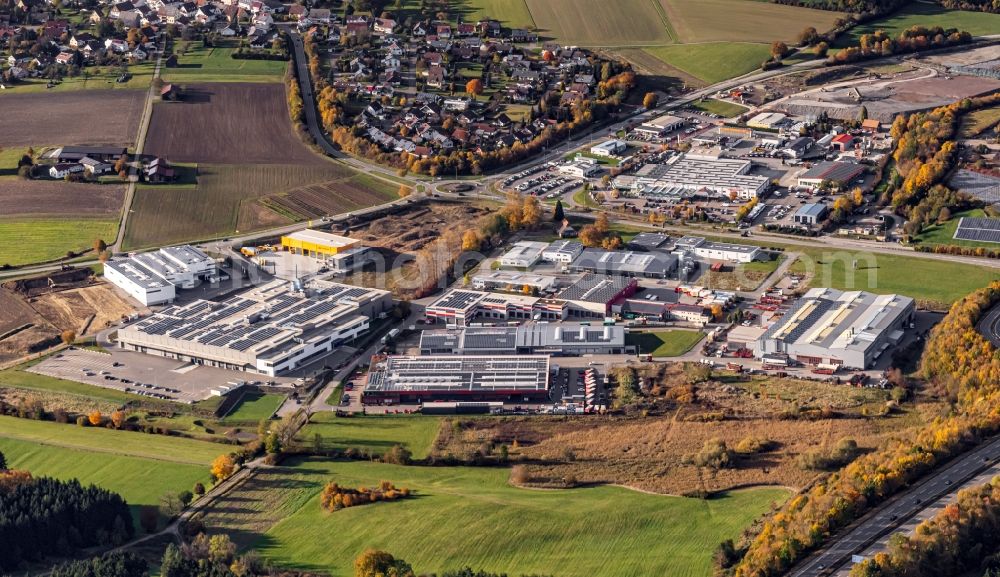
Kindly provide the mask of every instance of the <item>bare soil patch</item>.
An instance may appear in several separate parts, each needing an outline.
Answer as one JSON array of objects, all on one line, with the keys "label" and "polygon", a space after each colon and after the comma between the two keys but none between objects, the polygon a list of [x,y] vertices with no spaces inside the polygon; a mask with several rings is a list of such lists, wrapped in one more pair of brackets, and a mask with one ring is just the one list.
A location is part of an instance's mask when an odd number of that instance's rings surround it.
[{"label": "bare soil patch", "polygon": [[24,180],[4,180],[0,190],[0,216],[20,216],[67,215],[86,217],[117,215],[121,209],[124,198],[124,186],[80,183],[70,183],[62,181]]},{"label": "bare soil patch", "polygon": [[327,162],[307,148],[294,133],[288,115],[284,85],[259,83],[192,84],[186,87],[182,101],[159,103],[154,106],[147,142],[146,152],[177,162],[190,162],[224,164],[286,163],[293,164],[314,164]]},{"label": "bare soil patch", "polygon": [[0,146],[57,145],[133,145],[142,111],[145,90],[89,90],[71,92],[33,93],[4,95],[0,100],[5,120],[0,127]]}]

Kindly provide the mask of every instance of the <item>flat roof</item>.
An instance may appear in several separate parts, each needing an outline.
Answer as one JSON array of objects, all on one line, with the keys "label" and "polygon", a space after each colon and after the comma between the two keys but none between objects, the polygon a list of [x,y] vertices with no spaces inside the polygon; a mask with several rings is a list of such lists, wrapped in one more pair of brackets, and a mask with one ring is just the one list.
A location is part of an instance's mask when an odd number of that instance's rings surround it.
[{"label": "flat roof", "polygon": [[603,303],[607,303],[624,290],[635,281],[626,277],[614,276],[603,276],[587,272],[583,277],[559,293],[556,297],[564,300]]},{"label": "flat roof", "polygon": [[716,250],[746,254],[761,250],[759,246],[709,241],[703,237],[691,236],[685,236],[676,241],[676,248],[694,251],[697,249]]},{"label": "flat roof", "polygon": [[827,209],[826,205],[821,203],[809,203],[803,205],[796,211],[795,216],[810,216],[816,218],[821,217]]},{"label": "flat roof", "polygon": [[304,229],[284,236],[291,239],[322,245],[341,248],[357,244],[359,240],[343,236],[312,229]]},{"label": "flat roof", "polygon": [[578,256],[574,259],[571,266],[577,268],[587,268],[599,272],[629,273],[640,274],[667,274],[676,268],[678,259],[675,255],[657,252],[608,251],[594,248],[587,248]]},{"label": "flat roof", "polygon": [[582,243],[574,240],[561,239],[554,241],[548,245],[544,252],[561,253],[573,253],[581,251],[583,247]]},{"label": "flat roof", "polygon": [[863,291],[843,291],[827,288],[813,288],[794,303],[792,309],[770,327],[761,338],[778,340],[787,343],[816,346],[821,348],[865,351],[908,310],[913,307],[913,298],[893,294],[879,295]]},{"label": "flat roof", "polygon": [[494,270],[474,275],[471,279],[472,284],[509,284],[519,289],[521,287],[525,285],[542,289],[547,288],[555,284],[558,279],[554,276],[520,272],[516,271]]},{"label": "flat roof", "polygon": [[540,256],[542,252],[548,248],[548,243],[531,241],[520,241],[515,243],[512,247],[501,256],[501,260],[516,259],[537,260]]},{"label": "flat roof", "polygon": [[557,348],[602,344],[610,346],[625,346],[625,331],[623,326],[592,326],[579,323],[526,323],[515,327],[467,327],[424,331],[421,335],[419,347],[423,350],[448,349],[462,350],[465,354],[482,354],[494,351],[508,351],[511,355],[519,349]]},{"label": "flat roof", "polygon": [[850,180],[863,173],[865,169],[863,165],[848,162],[836,161],[824,161],[816,164],[803,174],[799,176],[799,179],[821,180],[828,180],[840,182],[845,182]]},{"label": "flat roof", "polygon": [[471,355],[429,355],[425,356],[388,356],[374,362],[364,391],[438,394],[459,393],[494,392],[529,393],[547,391],[549,386],[549,357],[544,355],[482,356]]},{"label": "flat roof", "polygon": [[646,127],[662,129],[666,127],[687,122],[688,121],[684,118],[669,114],[666,114],[645,122],[641,126]]},{"label": "flat roof", "polygon": [[656,165],[652,168],[642,167],[635,175],[649,179],[649,184],[664,186],[673,186],[688,189],[701,189],[706,188],[714,190],[733,189],[750,189],[756,191],[766,187],[770,181],[767,176],[742,174],[753,166],[750,160],[716,158],[698,158],[686,154],[668,164]]},{"label": "flat roof", "polygon": [[315,339],[325,337],[338,328],[368,321],[359,311],[362,305],[389,295],[387,291],[316,280],[310,280],[303,291],[293,291],[287,281],[276,280],[217,302],[199,299],[183,305],[172,305],[132,325],[118,329],[121,341],[161,345],[196,356],[228,358],[268,358],[305,346]]},{"label": "flat roof", "polygon": [[152,252],[140,253],[127,257],[112,258],[106,262],[104,266],[115,271],[136,285],[148,289],[159,288],[171,283],[171,277],[188,272],[194,267],[201,269],[214,265],[214,260],[198,248],[188,245],[170,247],[164,247]]},{"label": "flat roof", "polygon": [[662,247],[670,241],[670,236],[665,234],[652,232],[641,232],[626,244],[634,246],[650,249]]}]

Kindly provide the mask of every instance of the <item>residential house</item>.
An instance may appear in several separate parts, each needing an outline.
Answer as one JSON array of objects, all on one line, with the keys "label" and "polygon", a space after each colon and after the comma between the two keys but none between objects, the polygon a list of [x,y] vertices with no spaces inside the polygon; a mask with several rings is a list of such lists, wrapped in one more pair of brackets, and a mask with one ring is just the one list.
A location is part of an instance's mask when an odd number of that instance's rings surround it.
[{"label": "residential house", "polygon": [[445,23],[440,23],[434,26],[435,35],[440,39],[450,39],[452,36],[452,30],[450,25]]},{"label": "residential house", "polygon": [[127,53],[129,51],[129,47],[128,43],[124,40],[115,38],[109,38],[105,40],[105,48],[110,51],[121,54]]},{"label": "residential house", "polygon": [[84,170],[84,166],[79,163],[57,163],[59,164],[52,165],[49,170],[49,175],[51,178],[60,179],[72,174],[82,173]]},{"label": "residential house", "polygon": [[431,66],[427,71],[427,86],[433,88],[442,89],[445,82],[445,69],[441,66]]},{"label": "residential house", "polygon": [[60,52],[55,59],[56,64],[66,65],[67,66],[73,64],[75,60],[75,53],[71,52]]},{"label": "residential house", "polygon": [[[311,22],[323,24],[329,24],[331,20],[331,10],[324,8],[312,8],[308,13],[308,18]],[[365,23],[365,27],[367,28],[367,23]]]},{"label": "residential house", "polygon": [[398,24],[394,19],[386,18],[377,18],[374,22],[374,31],[375,33],[384,35],[391,34]]},{"label": "residential house", "polygon": [[71,37],[69,41],[69,46],[75,49],[81,49],[86,43],[97,39],[95,36],[87,32],[78,32]]},{"label": "residential house", "polygon": [[131,2],[126,1],[124,2],[120,2],[113,5],[109,13],[109,17],[114,20],[117,20],[121,18],[122,13],[134,11],[135,7]]},{"label": "residential house", "polygon": [[288,12],[289,16],[293,19],[297,21],[302,20],[307,15],[307,10],[305,6],[300,4],[296,4],[289,7]]},{"label": "residential house", "polygon": [[170,182],[176,180],[176,172],[174,168],[169,165],[166,161],[156,156],[144,169],[144,174],[147,181],[151,183],[157,183]]},{"label": "residential house", "polygon": [[411,36],[416,37],[423,37],[427,35],[427,28],[425,23],[419,22],[413,26],[411,32]]},{"label": "residential house", "polygon": [[97,176],[111,172],[114,168],[112,164],[106,163],[86,156],[85,158],[81,159],[80,163],[83,167],[85,173],[92,176]]},{"label": "residential house", "polygon": [[274,20],[270,12],[262,11],[257,13],[252,22],[254,27],[261,31],[266,32],[270,30],[274,23]]}]

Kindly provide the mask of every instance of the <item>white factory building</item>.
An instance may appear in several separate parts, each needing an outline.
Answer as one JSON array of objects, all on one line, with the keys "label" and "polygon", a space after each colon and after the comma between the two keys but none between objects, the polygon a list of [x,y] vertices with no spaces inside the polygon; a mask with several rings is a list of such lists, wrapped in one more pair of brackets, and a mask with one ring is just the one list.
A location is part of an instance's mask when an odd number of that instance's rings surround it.
[{"label": "white factory building", "polygon": [[686,236],[676,241],[675,249],[690,252],[701,258],[711,260],[718,260],[741,263],[752,262],[763,258],[765,253],[759,246],[715,242],[709,241],[702,237]]},{"label": "white factory building", "polygon": [[387,291],[314,280],[305,285],[277,280],[219,302],[200,300],[178,306],[170,306],[152,315],[118,330],[118,343],[121,348],[195,364],[276,376],[307,365],[367,331],[371,319],[389,311],[392,306],[391,294]]},{"label": "white factory building", "polygon": [[790,359],[809,365],[827,364],[856,369],[869,369],[880,356],[903,340],[905,330],[914,318],[914,302],[912,298],[898,295],[878,295],[862,291],[843,291],[827,288],[815,288],[808,291],[781,319],[770,326],[754,345],[754,354],[759,358],[775,355],[786,355]]},{"label": "white factory building", "polygon": [[544,242],[524,241],[520,241],[513,244],[511,248],[500,257],[500,267],[523,268],[531,268],[541,260],[543,252],[548,248],[549,244]]},{"label": "white factory building", "polygon": [[668,114],[645,122],[634,129],[634,132],[648,136],[660,136],[683,127],[687,124],[688,120],[684,118]]},{"label": "white factory building", "polygon": [[150,306],[173,302],[177,288],[187,289],[195,287],[198,281],[210,279],[216,274],[216,263],[213,259],[197,248],[187,245],[172,247],[165,247],[154,252],[135,254],[125,258],[112,258],[104,264],[104,277],[146,306]]},{"label": "white factory building", "polygon": [[612,139],[599,144],[595,145],[590,148],[590,153],[595,156],[604,157],[611,157],[623,154],[627,149],[627,144],[624,140]]},{"label": "white factory building", "polygon": [[584,248],[581,242],[563,239],[554,241],[542,252],[542,260],[549,262],[562,263],[567,264],[571,262],[583,252]]}]

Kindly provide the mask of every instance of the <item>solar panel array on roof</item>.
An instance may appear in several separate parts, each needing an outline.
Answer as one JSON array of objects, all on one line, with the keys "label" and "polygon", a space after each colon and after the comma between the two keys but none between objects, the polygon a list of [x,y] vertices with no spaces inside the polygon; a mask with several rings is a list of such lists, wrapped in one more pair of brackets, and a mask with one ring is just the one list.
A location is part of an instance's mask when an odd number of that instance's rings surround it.
[{"label": "solar panel array on roof", "polygon": [[964,217],[960,219],[957,229],[954,234],[954,239],[982,242],[1000,243],[1000,219],[969,217]]},{"label": "solar panel array on roof", "polygon": [[827,299],[816,299],[815,306],[795,327],[793,327],[784,340],[787,342],[796,342],[806,331],[811,329],[820,318],[825,315],[834,303]]}]

